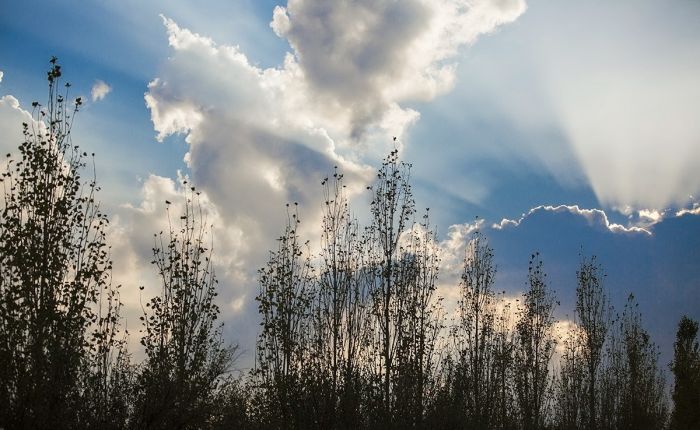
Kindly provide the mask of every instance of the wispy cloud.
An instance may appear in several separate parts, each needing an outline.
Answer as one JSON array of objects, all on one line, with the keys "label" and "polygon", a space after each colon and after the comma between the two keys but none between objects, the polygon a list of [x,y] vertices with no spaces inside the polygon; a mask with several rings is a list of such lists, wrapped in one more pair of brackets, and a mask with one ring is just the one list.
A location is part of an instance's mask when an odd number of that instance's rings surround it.
[{"label": "wispy cloud", "polygon": [[94,102],[102,100],[112,91],[112,87],[103,81],[98,79],[93,86],[91,90],[91,95],[93,103]]}]

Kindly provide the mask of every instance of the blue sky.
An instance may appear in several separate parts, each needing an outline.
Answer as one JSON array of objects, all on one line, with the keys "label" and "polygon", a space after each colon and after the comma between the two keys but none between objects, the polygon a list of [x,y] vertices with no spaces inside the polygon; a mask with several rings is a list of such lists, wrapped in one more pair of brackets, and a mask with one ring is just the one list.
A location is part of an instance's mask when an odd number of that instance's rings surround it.
[{"label": "blue sky", "polygon": [[[280,229],[286,201],[300,201],[304,219],[317,220],[320,208],[319,181],[337,164],[346,174],[359,217],[368,199],[362,190],[397,135],[403,159],[413,164],[413,185],[419,206],[430,207],[445,249],[458,256],[476,218],[493,244],[500,269],[499,286],[513,296],[523,289],[529,253],[539,249],[562,301],[560,316],[570,315],[579,253],[598,255],[608,274],[608,288],[619,310],[628,292],[634,292],[656,339],[668,354],[676,322],[683,313],[700,318],[700,213],[696,197],[700,191],[700,121],[700,3],[686,0],[589,1],[372,1],[217,1],[199,2],[153,1],[3,1],[0,22],[0,128],[3,152],[18,146],[20,121],[31,102],[45,98],[43,75],[50,55],[57,55],[76,93],[88,100],[74,131],[74,140],[96,152],[104,205],[111,215],[116,279],[127,287],[156,284],[148,259],[151,233],[163,226],[163,201],[182,198],[178,178],[188,176],[203,191],[215,233],[227,336],[251,348],[255,329],[255,276]],[[93,98],[91,92],[99,80],[110,87],[102,99]],[[138,296],[126,296],[127,314],[137,312]],[[303,232],[313,238],[315,221]]]}]

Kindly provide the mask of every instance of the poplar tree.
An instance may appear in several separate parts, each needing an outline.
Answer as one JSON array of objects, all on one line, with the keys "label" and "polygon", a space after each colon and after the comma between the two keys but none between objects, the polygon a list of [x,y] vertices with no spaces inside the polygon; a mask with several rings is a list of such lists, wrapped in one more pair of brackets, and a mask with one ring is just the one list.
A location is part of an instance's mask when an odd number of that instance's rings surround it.
[{"label": "poplar tree", "polygon": [[309,344],[311,324],[311,303],[313,299],[313,284],[314,270],[311,264],[307,244],[301,243],[297,230],[300,222],[297,212],[288,210],[287,223],[283,235],[278,238],[278,249],[272,252],[265,267],[259,270],[259,293],[256,298],[261,319],[261,330],[257,342],[255,367],[253,375],[256,394],[254,412],[264,428],[304,428],[308,418],[313,421],[314,415],[303,409],[309,403],[304,401],[308,393],[304,386],[304,379],[307,375],[310,349]]},{"label": "poplar tree", "polygon": [[525,293],[523,307],[519,312],[516,331],[514,375],[520,420],[523,429],[530,430],[546,428],[552,381],[549,369],[556,342],[553,334],[555,301],[554,297],[548,286],[547,277],[538,252],[531,256],[528,271],[528,289]]},{"label": "poplar tree", "polygon": [[116,397],[124,397],[112,390],[117,374],[113,372],[116,357],[124,345],[118,333],[119,294],[111,282],[111,263],[105,233],[108,221],[97,199],[98,187],[93,169],[88,179],[82,178],[87,169],[88,154],[72,142],[73,121],[82,103],[81,98],[69,99],[70,84],[61,85],[62,69],[54,56],[48,72],[48,100],[45,106],[33,102],[32,121],[22,124],[24,140],[19,147],[19,159],[8,154],[6,169],[2,176],[3,197],[0,215],[0,364],[0,428],[70,428],[118,423]]},{"label": "poplar tree", "polygon": [[468,245],[460,285],[460,299],[458,305],[459,318],[455,333],[456,339],[459,345],[457,351],[457,372],[455,377],[458,384],[457,397],[463,400],[462,408],[467,424],[479,428],[491,428],[494,416],[493,404],[495,388],[491,370],[494,359],[494,343],[497,335],[495,306],[496,298],[493,288],[496,272],[492,250],[480,232],[476,232]]},{"label": "poplar tree", "polygon": [[138,428],[204,428],[210,421],[220,400],[219,395],[226,382],[226,376],[234,360],[236,347],[225,345],[221,333],[221,326],[216,323],[220,310],[215,302],[217,282],[212,263],[212,246],[209,242],[211,235],[196,191],[184,181],[185,199],[183,212],[173,220],[168,207],[169,228],[167,232],[154,235],[153,264],[157,270],[160,280],[160,293],[146,303],[142,320],[144,329],[141,343],[144,347],[146,358],[137,379],[135,416],[132,424]]},{"label": "poplar tree", "polygon": [[600,393],[597,384],[599,376],[599,369],[603,355],[603,349],[612,321],[612,309],[604,289],[604,274],[602,268],[598,263],[595,256],[589,259],[584,257],[577,272],[576,307],[577,322],[580,326],[583,344],[582,355],[585,364],[587,393],[585,415],[588,428],[594,430],[598,428],[597,421],[597,405],[600,397]]},{"label": "poplar tree", "polygon": [[672,396],[674,405],[670,426],[674,430],[687,430],[700,428],[700,348],[698,344],[698,322],[683,315],[679,323],[674,346],[674,356],[671,367],[675,380]]}]

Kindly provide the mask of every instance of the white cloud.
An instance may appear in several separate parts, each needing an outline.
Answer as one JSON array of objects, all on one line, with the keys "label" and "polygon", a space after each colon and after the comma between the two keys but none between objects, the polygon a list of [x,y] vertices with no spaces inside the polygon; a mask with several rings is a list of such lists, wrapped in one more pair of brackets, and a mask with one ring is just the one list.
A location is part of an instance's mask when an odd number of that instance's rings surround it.
[{"label": "white cloud", "polygon": [[[157,75],[149,84],[145,99],[159,141],[173,134],[183,134],[190,149],[185,158],[195,184],[204,194],[227,243],[222,250],[227,265],[239,268],[222,282],[222,290],[230,287],[235,291],[221,308],[230,310],[230,319],[254,310],[255,270],[262,265],[284,226],[286,202],[298,202],[302,223],[299,232],[303,238],[317,239],[321,214],[321,180],[337,166],[344,173],[348,197],[357,199],[374,172],[369,165],[378,162],[418,118],[418,113],[401,105],[406,102],[428,100],[450,88],[458,47],[474,42],[478,36],[516,18],[525,8],[521,0],[463,2],[458,1],[394,3],[361,1],[349,6],[342,2],[291,1],[286,9],[276,8],[271,26],[277,33],[287,38],[294,49],[279,67],[263,69],[252,63],[239,47],[219,44],[210,38],[179,26],[174,20],[163,17],[172,53]],[[139,206],[121,208],[119,222],[123,243],[129,246],[120,259],[134,264],[148,255],[152,234],[163,222],[163,200],[176,201],[178,185],[169,179],[151,176],[143,185],[143,201]],[[328,25],[312,28],[323,8],[328,9]],[[321,56],[330,54],[329,63],[323,66]],[[135,269],[129,273],[141,273],[148,268]],[[329,45],[318,45],[319,40],[327,40]]]},{"label": "white cloud", "polygon": [[645,228],[637,226],[632,226],[626,227],[619,224],[610,222],[606,213],[600,209],[583,209],[576,205],[560,205],[556,206],[546,205],[541,205],[531,209],[517,220],[503,219],[499,222],[492,225],[492,229],[500,230],[517,227],[527,218],[541,211],[560,213],[567,212],[584,218],[592,226],[600,226],[608,230],[613,233],[642,233],[650,235],[652,233]]},{"label": "white cloud", "polygon": [[[184,212],[185,199],[196,198],[202,213],[201,223],[211,231],[211,244],[213,251],[212,260],[215,274],[219,282],[218,297],[223,319],[233,321],[249,318],[243,305],[254,302],[249,286],[252,282],[243,257],[248,251],[244,233],[235,226],[227,225],[222,219],[217,207],[213,204],[205,193],[193,196],[188,187],[187,178],[179,175],[178,180],[152,175],[143,181],[139,205],[126,204],[117,209],[107,232],[114,264],[113,283],[125,286],[121,290],[121,300],[124,304],[123,315],[128,323],[128,329],[132,333],[130,349],[140,355],[139,337],[136,332],[140,327],[139,318],[142,314],[142,304],[160,292],[161,284],[155,266],[149,263],[153,258],[154,235],[164,231],[166,240],[170,223],[177,229],[180,215]],[[251,333],[237,334],[235,341],[239,340],[241,336],[252,335]],[[244,340],[247,345],[254,341],[251,337]],[[143,291],[139,290],[139,286],[145,286]]]},{"label": "white cloud", "polygon": [[663,211],[654,210],[646,209],[641,209],[638,213],[639,218],[643,220],[652,224],[656,223],[663,219]]},{"label": "white cloud", "polygon": [[314,201],[315,185],[336,164],[344,171],[353,196],[371,176],[371,169],[364,163],[377,161],[394,145],[392,136],[402,137],[409,126],[418,119],[418,113],[400,105],[405,102],[431,99],[451,87],[458,49],[500,25],[515,20],[526,8],[523,0],[465,2],[456,0],[433,2],[412,0],[401,4],[392,1],[328,2],[291,0],[285,8],[275,8],[271,25],[279,35],[288,39],[294,51],[279,68],[262,69],[252,64],[237,46],[219,45],[210,38],[182,28],[171,19],[163,17],[173,54],[157,78],[152,81],[145,97],[159,141],[175,133],[185,134],[190,147],[186,159],[195,180],[222,209],[227,221],[248,226],[245,230],[260,240],[271,236],[265,225],[281,218],[273,216],[286,201],[297,201],[306,206]]},{"label": "white cloud", "polygon": [[700,204],[696,203],[695,202],[691,208],[687,208],[681,209],[676,212],[676,217],[680,217],[686,215],[700,215]]},{"label": "white cloud", "polygon": [[[308,86],[312,88],[318,101],[335,116],[342,118],[352,137],[359,140],[372,125],[379,123],[393,112],[400,109],[405,117],[403,123],[410,122],[419,116],[417,112],[399,107],[401,103],[413,101],[427,101],[453,88],[457,54],[460,47],[473,43],[480,35],[494,31],[500,25],[514,21],[526,8],[524,0],[473,0],[410,0],[399,2],[388,0],[364,0],[353,2],[314,0],[289,0],[287,7],[275,7],[271,26],[279,36],[287,39],[294,50],[295,58]],[[400,134],[403,130],[397,127],[393,133]]]},{"label": "white cloud", "polygon": [[0,98],[0,136],[3,136],[0,140],[0,159],[4,164],[6,153],[12,153],[17,155],[17,149],[24,140],[22,129],[22,123],[32,124],[33,120],[31,114],[27,111],[21,108],[18,100],[13,95],[5,95]]},{"label": "white cloud", "polygon": [[283,204],[289,201],[298,201],[305,212],[302,217],[315,223],[319,210],[309,210],[316,202],[317,184],[336,164],[344,172],[351,197],[359,192],[372,175],[367,162],[376,163],[394,144],[392,136],[401,137],[418,116],[417,112],[401,106],[403,102],[430,99],[450,88],[458,49],[502,24],[512,21],[525,10],[522,0],[464,2],[456,1],[395,3],[389,1],[352,3],[296,1],[291,0],[286,8],[276,8],[271,25],[276,32],[290,41],[295,54],[288,54],[280,68],[263,69],[253,65],[237,46],[219,45],[211,39],[181,27],[171,19],[163,18],[173,53],[157,78],[150,83],[145,97],[159,141],[172,134],[185,134],[190,150],[186,157],[194,179],[220,208],[226,221],[242,228],[255,243],[263,243],[279,231]]},{"label": "white cloud", "polygon": [[112,87],[108,85],[108,84],[101,80],[97,80],[93,86],[91,90],[91,97],[93,102],[102,100],[112,91]]},{"label": "white cloud", "polygon": [[164,19],[173,53],[159,77],[150,83],[146,99],[159,140],[175,133],[184,133],[190,146],[186,159],[195,181],[221,210],[224,221],[240,227],[246,232],[246,241],[266,249],[283,226],[284,203],[300,202],[303,218],[309,220],[309,228],[314,226],[320,206],[317,197],[321,180],[336,164],[345,174],[350,186],[349,194],[356,194],[370,175],[370,169],[353,161],[357,154],[346,157],[338,152],[331,134],[339,133],[332,118],[327,118],[314,106],[290,57],[284,69],[260,69],[250,63],[237,47],[218,45],[210,39],[181,28],[172,20]]},{"label": "white cloud", "polygon": [[0,71],[0,83],[1,83],[4,76],[4,73],[1,69]]},{"label": "white cloud", "polygon": [[148,279],[153,277],[140,275],[133,278],[135,273],[154,270],[146,262],[151,260],[151,250],[153,246],[153,235],[162,232],[167,232],[171,224],[176,226],[180,216],[184,211],[185,199],[194,199],[202,213],[201,223],[212,230],[211,236],[214,252],[213,259],[217,275],[224,280],[227,287],[224,292],[228,295],[232,294],[236,285],[245,284],[247,274],[242,269],[240,257],[245,251],[247,244],[242,238],[243,232],[232,226],[227,226],[223,223],[217,207],[211,202],[206,193],[200,192],[197,196],[193,196],[189,189],[188,177],[179,176],[177,181],[151,174],[143,183],[140,204],[136,206],[126,204],[121,207],[111,231],[114,237],[115,249],[119,252],[133,253],[136,258],[126,258],[127,261],[138,262],[136,270],[125,270],[119,271],[132,279],[121,283],[133,283],[140,279]]},{"label": "white cloud", "polygon": [[462,265],[466,250],[467,245],[471,239],[472,234],[476,232],[484,226],[484,219],[479,219],[472,223],[468,223],[451,225],[448,229],[447,236],[444,240],[440,242],[441,258],[441,269],[446,272],[455,272],[460,270]]},{"label": "white cloud", "polygon": [[491,227],[496,230],[502,230],[509,227],[516,227],[520,224],[520,220],[513,220],[505,218],[504,218],[498,223],[494,223]]}]

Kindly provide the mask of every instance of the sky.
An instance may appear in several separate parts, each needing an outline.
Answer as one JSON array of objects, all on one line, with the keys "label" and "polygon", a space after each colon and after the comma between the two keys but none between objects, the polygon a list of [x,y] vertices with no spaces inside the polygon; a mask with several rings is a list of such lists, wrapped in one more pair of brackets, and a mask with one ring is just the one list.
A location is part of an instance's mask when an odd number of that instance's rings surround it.
[{"label": "sky", "polygon": [[198,187],[212,232],[226,340],[241,344],[243,365],[251,360],[257,328],[257,275],[284,226],[286,202],[299,202],[303,236],[317,241],[321,207],[321,180],[337,166],[344,173],[356,215],[366,220],[369,195],[365,191],[383,157],[395,147],[412,167],[412,183],[418,207],[430,207],[443,254],[441,290],[447,298],[454,296],[459,268],[470,233],[478,228],[490,239],[498,267],[497,288],[513,298],[524,290],[529,256],[539,250],[560,303],[558,318],[572,318],[576,268],[583,256],[597,255],[607,274],[606,287],[616,308],[621,311],[628,293],[634,293],[665,364],[670,360],[676,325],[683,313],[700,319],[700,120],[700,2],[692,0],[551,1],[533,0],[272,0],[150,1],[0,0],[0,151],[13,152],[21,141],[21,122],[28,118],[31,102],[45,100],[45,74],[50,56],[57,56],[75,94],[86,101],[73,129],[73,141],[94,152],[103,208],[109,215],[115,282],[121,283],[127,326],[137,324],[142,298],[159,290],[154,268],[149,266],[153,235],[166,227],[165,200],[173,201],[172,211],[182,206],[185,179]]}]

